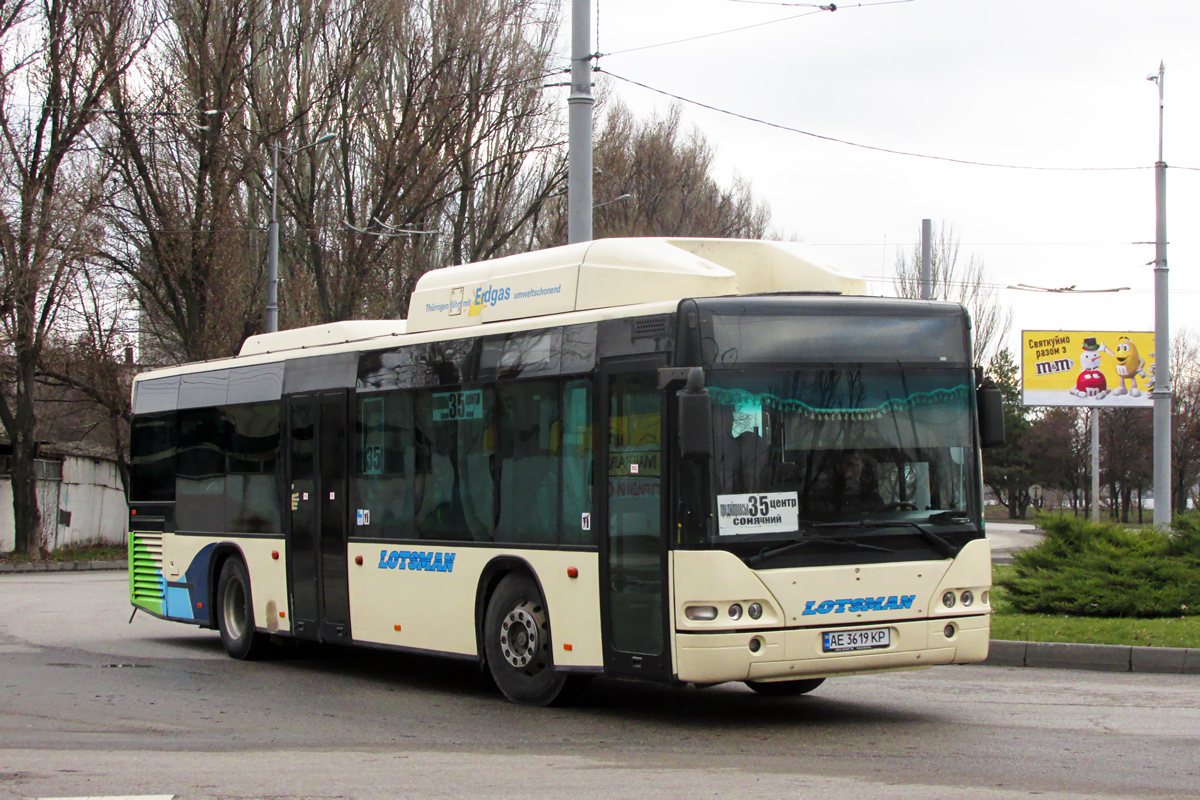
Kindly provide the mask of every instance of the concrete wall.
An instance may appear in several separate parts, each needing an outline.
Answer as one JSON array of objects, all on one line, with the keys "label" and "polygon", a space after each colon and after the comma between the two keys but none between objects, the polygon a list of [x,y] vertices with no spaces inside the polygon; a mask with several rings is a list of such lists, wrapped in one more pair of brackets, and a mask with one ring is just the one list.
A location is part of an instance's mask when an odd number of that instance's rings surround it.
[{"label": "concrete wall", "polygon": [[[62,480],[39,480],[38,495],[42,518],[42,535],[47,549],[52,551],[69,544],[81,542],[100,542],[122,544],[126,539],[127,506],[116,462],[84,457],[67,456],[63,458]],[[6,474],[0,477],[0,552],[10,552],[15,547],[11,480]]]}]

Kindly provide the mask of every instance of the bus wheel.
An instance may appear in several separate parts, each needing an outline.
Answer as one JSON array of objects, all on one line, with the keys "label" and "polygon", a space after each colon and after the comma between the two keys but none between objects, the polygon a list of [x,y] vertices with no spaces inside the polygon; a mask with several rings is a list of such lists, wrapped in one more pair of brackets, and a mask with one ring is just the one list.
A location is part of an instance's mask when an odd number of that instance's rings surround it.
[{"label": "bus wheel", "polygon": [[525,575],[509,574],[500,583],[489,601],[484,622],[484,649],[490,673],[503,694],[514,703],[543,707],[554,702],[562,693],[568,677],[554,671],[551,651],[550,628],[546,605],[533,581]]},{"label": "bus wheel", "polygon": [[772,682],[746,681],[746,685],[757,693],[767,696],[776,697],[790,697],[803,695],[812,691],[825,682],[824,678]]},{"label": "bus wheel", "polygon": [[217,618],[222,643],[228,655],[239,660],[253,660],[264,656],[269,646],[267,636],[256,631],[251,596],[250,583],[245,566],[239,558],[231,557],[224,562],[217,585]]}]

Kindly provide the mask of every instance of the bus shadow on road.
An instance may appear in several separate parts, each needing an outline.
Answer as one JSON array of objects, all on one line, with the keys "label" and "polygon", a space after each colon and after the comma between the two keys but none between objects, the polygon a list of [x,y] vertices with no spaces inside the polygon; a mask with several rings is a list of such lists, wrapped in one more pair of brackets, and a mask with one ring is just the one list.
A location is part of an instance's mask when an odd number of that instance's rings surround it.
[{"label": "bus shadow on road", "polygon": [[862,693],[852,685],[832,681],[819,688],[815,694],[793,698],[761,697],[736,682],[702,689],[602,678],[593,680],[580,698],[570,705],[541,710],[524,708],[507,702],[475,661],[379,650],[301,643],[279,649],[273,661],[283,668],[332,679],[340,677],[355,682],[367,682],[382,691],[429,693],[459,698],[472,705],[492,717],[507,716],[506,712],[551,714],[560,722],[565,714],[607,722],[642,722],[655,726],[665,723],[691,728],[749,729],[775,725],[851,728],[881,724],[924,724],[938,721],[932,714],[862,701]]},{"label": "bus shadow on road", "polygon": [[736,729],[751,729],[774,725],[792,727],[797,725],[842,728],[881,724],[919,724],[937,721],[930,714],[891,706],[882,706],[847,697],[860,694],[849,686],[841,697],[836,684],[826,684],[814,694],[791,698],[767,697],[755,694],[740,684],[731,683],[705,688],[675,687],[598,678],[573,707],[579,712],[610,718],[618,717],[627,721],[637,720],[655,724],[672,723],[689,727]]}]

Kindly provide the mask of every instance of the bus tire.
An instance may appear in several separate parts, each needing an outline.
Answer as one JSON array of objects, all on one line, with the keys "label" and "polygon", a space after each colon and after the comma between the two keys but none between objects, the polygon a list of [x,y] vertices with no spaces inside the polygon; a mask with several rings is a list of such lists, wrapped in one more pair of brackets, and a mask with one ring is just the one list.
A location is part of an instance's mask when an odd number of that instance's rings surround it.
[{"label": "bus tire", "polygon": [[771,697],[791,697],[804,695],[812,691],[824,683],[825,678],[816,678],[814,679],[807,679],[771,682],[749,681],[745,682],[748,687],[759,694]]},{"label": "bus tire", "polygon": [[265,656],[270,646],[268,637],[256,630],[254,617],[250,582],[246,568],[240,558],[231,557],[223,563],[217,587],[217,619],[222,643],[228,655],[238,660],[254,660]]},{"label": "bus tire", "polygon": [[514,573],[503,578],[490,598],[484,618],[484,648],[489,671],[496,685],[509,700],[522,705],[545,706],[555,702],[562,694],[567,682],[567,676],[554,670],[549,619],[545,602],[533,580],[524,574]]}]

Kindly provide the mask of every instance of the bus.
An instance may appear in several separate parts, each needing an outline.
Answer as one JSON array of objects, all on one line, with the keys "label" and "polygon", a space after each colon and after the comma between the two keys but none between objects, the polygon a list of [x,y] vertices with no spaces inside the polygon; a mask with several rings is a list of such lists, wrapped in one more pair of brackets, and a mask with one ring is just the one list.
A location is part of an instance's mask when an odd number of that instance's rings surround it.
[{"label": "bus", "polygon": [[232,658],[255,659],[289,638],[476,660],[509,700],[531,706],[567,701],[594,675],[703,686],[738,680],[766,696],[803,695],[829,677],[981,661],[988,651],[991,562],[982,516],[981,447],[1002,440],[999,394],[972,363],[970,316],[960,304],[865,296],[865,282],[822,263],[801,246],[767,241],[650,238],[600,240],[430,271],[414,287],[407,320],[342,322],[249,337],[236,357],[145,372],[133,384],[129,513],[130,596],[136,611],[215,630]]}]

